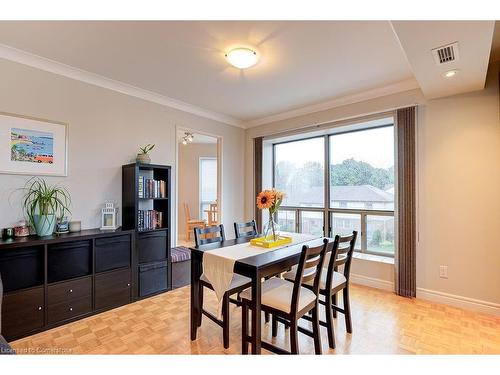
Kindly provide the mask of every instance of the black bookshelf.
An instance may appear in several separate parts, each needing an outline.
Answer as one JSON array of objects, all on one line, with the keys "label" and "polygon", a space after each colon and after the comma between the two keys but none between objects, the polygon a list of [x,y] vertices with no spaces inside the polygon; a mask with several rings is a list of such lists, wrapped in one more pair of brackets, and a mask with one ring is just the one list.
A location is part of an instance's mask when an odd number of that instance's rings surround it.
[{"label": "black bookshelf", "polygon": [[151,296],[171,289],[171,263],[170,259],[171,223],[171,166],[135,163],[122,166],[122,228],[136,231],[135,251],[136,259],[133,276],[136,281],[134,294],[139,299]]}]

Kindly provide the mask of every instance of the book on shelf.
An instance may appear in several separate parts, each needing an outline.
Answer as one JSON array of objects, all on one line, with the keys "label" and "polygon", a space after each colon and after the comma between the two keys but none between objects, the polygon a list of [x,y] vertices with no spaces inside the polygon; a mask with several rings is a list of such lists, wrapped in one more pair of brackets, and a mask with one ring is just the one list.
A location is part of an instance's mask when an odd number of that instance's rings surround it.
[{"label": "book on shelf", "polygon": [[144,176],[139,176],[138,181],[138,198],[166,198],[166,181],[160,180],[149,179]]},{"label": "book on shelf", "polygon": [[138,229],[139,231],[159,229],[164,227],[163,224],[163,212],[158,211],[154,210],[138,210]]}]

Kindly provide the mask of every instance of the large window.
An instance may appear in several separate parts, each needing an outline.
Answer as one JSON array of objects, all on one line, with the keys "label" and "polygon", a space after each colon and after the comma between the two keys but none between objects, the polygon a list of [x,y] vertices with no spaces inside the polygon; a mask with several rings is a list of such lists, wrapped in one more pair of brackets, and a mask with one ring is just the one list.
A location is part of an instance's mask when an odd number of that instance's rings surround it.
[{"label": "large window", "polygon": [[[277,189],[285,191],[286,195],[277,219],[283,230],[332,236],[339,234],[348,234],[355,230],[359,232],[356,247],[357,251],[394,256],[394,128],[392,124],[387,125],[346,132],[337,132],[312,138],[290,141],[274,144],[274,185]],[[329,161],[328,168],[325,168],[325,159]],[[325,181],[329,182],[325,192]]]},{"label": "large window", "polygon": [[211,203],[215,203],[217,196],[217,158],[203,157],[199,159],[199,180],[200,204],[199,208],[200,212],[200,216],[199,217],[203,218],[208,219],[208,214],[204,211],[209,209]]},{"label": "large window", "polygon": [[381,128],[331,135],[329,143],[330,169],[330,207],[369,210],[394,210],[394,140],[393,125]]},{"label": "large window", "polygon": [[315,138],[279,144],[275,145],[274,151],[275,167],[274,184],[277,189],[287,192],[283,203],[284,206],[303,207],[324,207],[324,141],[323,137]]}]

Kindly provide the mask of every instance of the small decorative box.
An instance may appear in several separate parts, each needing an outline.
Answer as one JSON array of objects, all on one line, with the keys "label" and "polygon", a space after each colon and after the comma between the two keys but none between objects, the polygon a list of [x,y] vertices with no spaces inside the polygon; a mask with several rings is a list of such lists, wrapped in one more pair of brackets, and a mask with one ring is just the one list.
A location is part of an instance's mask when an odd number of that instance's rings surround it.
[{"label": "small decorative box", "polygon": [[262,237],[251,239],[250,242],[253,245],[266,248],[271,248],[287,244],[292,243],[292,237],[284,236],[278,236],[278,239],[275,241],[266,241],[265,237]]}]

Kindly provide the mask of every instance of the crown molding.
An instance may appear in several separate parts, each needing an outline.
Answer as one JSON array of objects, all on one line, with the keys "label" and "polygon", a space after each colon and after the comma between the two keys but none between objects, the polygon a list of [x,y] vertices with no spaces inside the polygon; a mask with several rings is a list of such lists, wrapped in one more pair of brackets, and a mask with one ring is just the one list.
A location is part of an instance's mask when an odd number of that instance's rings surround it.
[{"label": "crown molding", "polygon": [[304,115],[322,111],[342,106],[361,102],[376,98],[411,90],[419,88],[418,82],[413,78],[411,78],[403,81],[354,94],[344,96],[292,110],[248,121],[243,122],[243,127],[248,129],[254,127]]},{"label": "crown molding", "polygon": [[0,58],[12,61],[79,81],[111,90],[127,95],[172,108],[195,115],[241,128],[244,128],[242,121],[226,115],[215,112],[181,101],[147,90],[93,73],[77,68],[43,57],[6,45],[0,43]]}]

